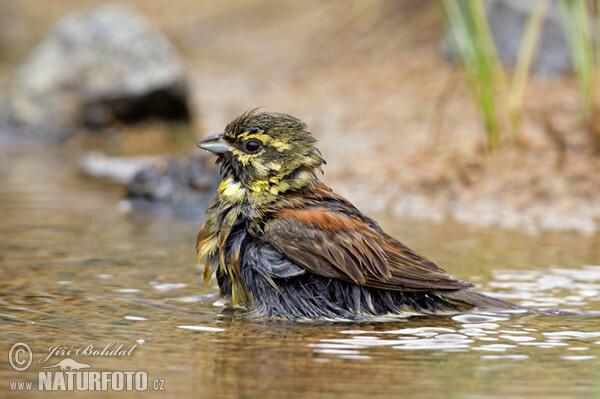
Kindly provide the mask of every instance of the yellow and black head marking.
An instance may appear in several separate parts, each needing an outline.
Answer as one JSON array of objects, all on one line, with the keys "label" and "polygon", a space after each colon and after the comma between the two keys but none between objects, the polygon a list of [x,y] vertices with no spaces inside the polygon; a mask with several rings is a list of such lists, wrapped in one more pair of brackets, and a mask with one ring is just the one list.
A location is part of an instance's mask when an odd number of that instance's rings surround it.
[{"label": "yellow and black head marking", "polygon": [[[196,145],[219,155],[218,162],[222,164],[222,173],[225,181],[230,177],[231,181],[241,183],[244,187],[256,192],[270,191],[274,194],[285,191],[300,182],[308,183],[310,176],[303,176],[303,172],[312,173],[314,169],[325,163],[319,151],[314,145],[316,141],[308,131],[305,124],[296,118],[285,114],[275,113],[262,113],[255,109],[245,113],[228,124],[224,131],[208,137]],[[297,175],[290,176],[295,171]]]}]

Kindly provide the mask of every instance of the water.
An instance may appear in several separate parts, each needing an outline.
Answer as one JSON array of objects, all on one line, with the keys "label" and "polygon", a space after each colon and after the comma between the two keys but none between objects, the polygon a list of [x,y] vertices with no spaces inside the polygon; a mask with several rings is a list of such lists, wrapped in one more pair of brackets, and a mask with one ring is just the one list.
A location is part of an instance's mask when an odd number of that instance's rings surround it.
[{"label": "water", "polygon": [[[76,156],[65,150],[24,148],[3,151],[0,166],[0,264],[2,276],[0,283],[0,389],[3,397],[23,397],[27,394],[9,391],[9,381],[37,381],[40,367],[54,364],[67,356],[54,356],[43,364],[39,363],[56,344],[66,351],[88,346],[103,348],[112,342],[132,350],[131,356],[69,356],[99,371],[147,370],[150,380],[165,379],[161,397],[195,396],[200,397],[339,397],[342,393],[349,397],[548,398],[600,398],[600,319],[596,317],[546,317],[532,314],[512,315],[487,314],[408,318],[390,323],[299,324],[240,320],[212,305],[210,294],[217,292],[214,285],[205,288],[195,261],[194,243],[200,225],[148,215],[123,213],[119,204],[124,188],[83,178],[77,173]],[[453,276],[473,281],[481,291],[534,307],[556,307],[581,311],[600,311],[600,238],[568,234],[532,236],[496,230],[475,230],[450,224],[436,225],[378,217],[386,230],[444,266]],[[32,366],[24,372],[15,372],[6,359],[10,347],[16,342],[28,343],[34,355]],[[117,396],[111,391],[97,396]],[[68,392],[76,396],[90,393]]]}]

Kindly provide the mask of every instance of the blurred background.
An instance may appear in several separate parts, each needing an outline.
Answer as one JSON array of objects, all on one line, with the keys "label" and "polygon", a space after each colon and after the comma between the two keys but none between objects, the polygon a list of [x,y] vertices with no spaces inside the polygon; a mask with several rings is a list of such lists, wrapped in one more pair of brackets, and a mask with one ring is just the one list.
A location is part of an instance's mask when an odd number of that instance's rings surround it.
[{"label": "blurred background", "polygon": [[[600,297],[600,69],[598,1],[570,0],[355,0],[351,1],[199,0],[134,0],[118,3],[83,0],[0,0],[0,321],[0,352],[7,354],[13,342],[28,342],[37,361],[53,345],[137,345],[134,355],[126,358],[83,357],[96,370],[146,370],[152,378],[165,378],[166,397],[368,397],[599,398],[600,343],[597,318],[483,314],[408,318],[391,323],[352,324],[295,324],[241,320],[228,310],[213,306],[217,284],[202,285],[202,271],[196,267],[195,238],[220,179],[212,157],[193,146],[201,138],[218,131],[239,114],[254,107],[292,114],[307,123],[327,161],[323,181],[379,222],[385,231],[444,267],[455,278],[475,282],[477,290],[530,307],[599,311]],[[20,374],[0,360],[1,397],[23,397],[22,393],[8,391],[7,381],[37,381],[40,363]]]},{"label": "blurred background", "polygon": [[[255,107],[292,114],[307,122],[329,163],[325,179],[368,211],[382,211],[439,221],[448,218],[472,224],[498,225],[510,228],[576,230],[589,234],[597,230],[600,218],[598,169],[600,148],[598,113],[598,62],[595,1],[448,1],[388,0],[343,2],[213,1],[132,1],[125,4],[104,4],[94,1],[68,1],[4,0],[0,6],[0,96],[3,100],[1,136],[39,141],[57,142],[78,148],[93,173],[109,175],[120,172],[107,156],[133,156],[172,153],[187,155],[194,140],[221,129],[239,113]],[[130,181],[136,168],[132,164],[120,181]],[[97,151],[91,160],[84,155],[90,150]]]}]

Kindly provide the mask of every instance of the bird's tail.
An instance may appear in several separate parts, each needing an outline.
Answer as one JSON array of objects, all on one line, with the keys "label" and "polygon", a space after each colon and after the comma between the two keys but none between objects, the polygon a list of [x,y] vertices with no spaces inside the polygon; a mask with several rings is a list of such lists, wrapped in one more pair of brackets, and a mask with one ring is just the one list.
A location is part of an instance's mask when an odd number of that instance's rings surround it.
[{"label": "bird's tail", "polygon": [[477,292],[467,289],[463,289],[461,290],[437,292],[443,299],[453,304],[457,305],[466,309],[475,310],[490,311],[507,310],[536,311],[531,309],[512,303]]},{"label": "bird's tail", "polygon": [[454,304],[469,310],[492,311],[514,311],[531,312],[543,315],[554,316],[598,315],[597,311],[584,313],[566,310],[552,309],[544,310],[531,308],[512,303],[477,292],[467,289],[462,290],[438,292],[438,294],[447,301]]}]

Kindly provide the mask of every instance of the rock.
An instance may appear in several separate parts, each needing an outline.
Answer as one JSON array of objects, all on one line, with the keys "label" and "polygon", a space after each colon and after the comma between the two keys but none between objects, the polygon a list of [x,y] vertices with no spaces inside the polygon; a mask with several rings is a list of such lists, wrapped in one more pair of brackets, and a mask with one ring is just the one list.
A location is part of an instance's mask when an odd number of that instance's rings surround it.
[{"label": "rock", "polygon": [[129,123],[152,117],[188,121],[190,117],[188,101],[188,87],[185,70],[173,46],[164,35],[152,27],[143,15],[130,6],[122,4],[103,4],[98,6],[68,15],[59,22],[48,36],[30,55],[23,66],[18,70],[9,90],[1,121],[14,127],[37,132],[39,136],[48,133],[54,139],[64,138],[75,128],[82,125],[94,127],[106,126],[115,121]]},{"label": "rock", "polygon": [[[500,58],[504,64],[512,66],[516,64],[524,30],[530,15],[536,3],[535,1],[509,0],[486,0],[484,3],[490,26]],[[546,13],[543,30],[538,43],[536,59],[532,70],[537,74],[549,76],[561,74],[571,70],[571,65],[569,48],[564,34],[559,12],[556,2],[552,2]]]},{"label": "rock", "polygon": [[221,179],[217,169],[213,166],[214,158],[205,154],[200,154],[184,158],[172,157],[139,171],[135,176],[128,189],[128,203],[134,208],[152,212],[164,214],[195,221],[203,219],[206,208],[216,194]]},{"label": "rock", "polygon": [[[532,1],[512,0],[484,0],[483,2],[491,32],[501,61],[506,66],[515,67],[524,30],[536,2]],[[543,30],[538,41],[536,54],[532,69],[532,72],[539,75],[554,76],[571,71],[570,51],[564,34],[559,12],[556,2],[552,2],[546,13]],[[446,56],[452,59],[458,58],[452,52],[446,38],[444,38],[443,51]]]},{"label": "rock", "polygon": [[102,178],[116,183],[127,184],[131,182],[138,172],[153,165],[158,161],[158,157],[152,156],[124,157],[118,157],[108,156],[102,153],[96,152],[92,152],[82,157],[80,168],[82,173],[87,176],[97,178]]}]

